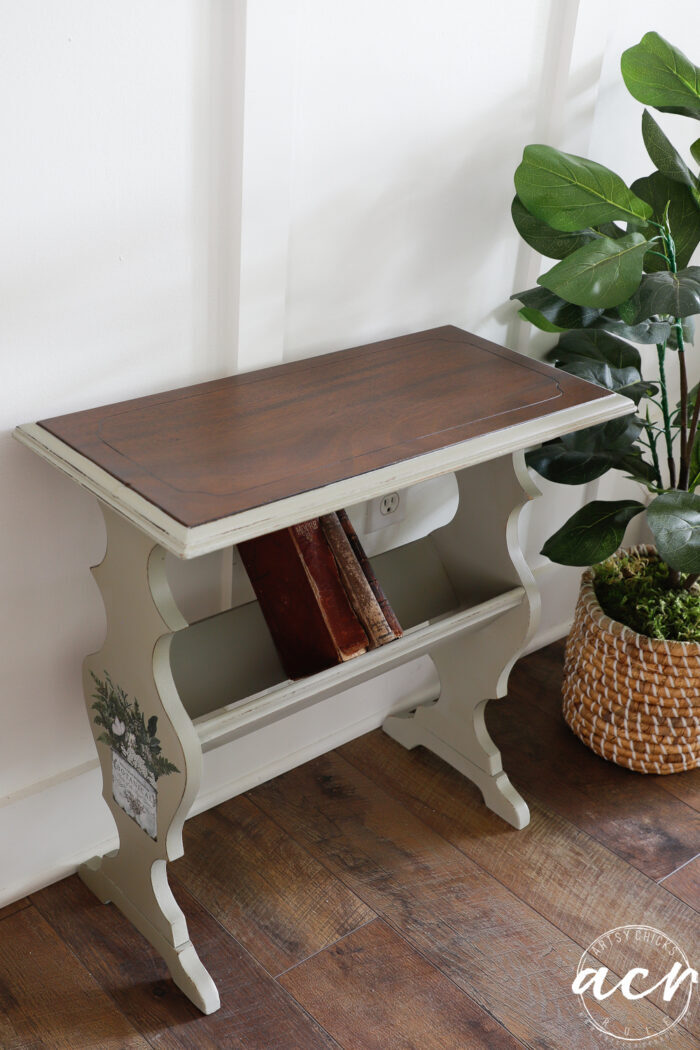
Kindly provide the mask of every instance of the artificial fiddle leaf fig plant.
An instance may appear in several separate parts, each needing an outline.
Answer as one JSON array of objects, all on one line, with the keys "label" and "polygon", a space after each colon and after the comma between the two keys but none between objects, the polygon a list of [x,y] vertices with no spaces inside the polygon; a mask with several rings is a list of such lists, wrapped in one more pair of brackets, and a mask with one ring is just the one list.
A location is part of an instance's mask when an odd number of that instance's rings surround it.
[{"label": "artificial fiddle leaf fig plant", "polygon": [[[618,549],[629,521],[645,511],[660,557],[667,565],[669,587],[689,590],[700,575],[700,416],[700,387],[688,388],[687,351],[693,336],[692,317],[700,312],[700,266],[689,265],[700,238],[700,184],[693,168],[674,147],[647,108],[642,115],[642,137],[656,170],[627,186],[619,176],[601,164],[542,145],[527,145],[516,173],[512,218],[522,238],[540,253],[557,261],[538,278],[537,287],[513,295],[523,305],[519,315],[544,331],[559,333],[559,340],[547,357],[559,368],[631,398],[638,407],[634,414],[553,440],[529,454],[528,461],[543,477],[565,484],[584,484],[615,468],[644,485],[652,497],[648,505],[638,500],[593,501],[571,517],[546,543],[542,552],[560,564],[588,566],[604,561]],[[634,98],[660,111],[680,114],[700,121],[700,69],[658,34],[651,32],[621,56],[623,81]],[[651,381],[642,376],[642,358],[637,345],[655,345],[655,375]],[[680,382],[680,402],[672,407],[669,390],[671,368]],[[695,166],[700,163],[700,137],[690,149]]]}]

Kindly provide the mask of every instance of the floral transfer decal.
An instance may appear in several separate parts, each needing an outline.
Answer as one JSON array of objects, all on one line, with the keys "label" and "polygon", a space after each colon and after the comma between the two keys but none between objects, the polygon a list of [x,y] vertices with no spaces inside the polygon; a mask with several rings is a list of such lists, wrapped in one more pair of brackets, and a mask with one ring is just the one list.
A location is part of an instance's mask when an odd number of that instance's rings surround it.
[{"label": "floral transfer decal", "polygon": [[158,716],[150,717],[147,724],[136,697],[132,702],[121,687],[113,682],[106,670],[104,681],[91,672],[95,687],[93,709],[95,713],[94,722],[104,730],[97,738],[112,749],[112,793],[117,804],[153,838],[157,839],[157,782],[160,777],[179,772],[178,768],[162,755],[161,745],[157,735]]}]

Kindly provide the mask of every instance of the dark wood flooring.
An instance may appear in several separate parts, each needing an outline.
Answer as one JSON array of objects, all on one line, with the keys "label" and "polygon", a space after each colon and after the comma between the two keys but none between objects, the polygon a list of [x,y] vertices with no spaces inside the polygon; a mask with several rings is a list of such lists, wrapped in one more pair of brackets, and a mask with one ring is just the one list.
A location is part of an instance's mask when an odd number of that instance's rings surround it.
[{"label": "dark wood flooring", "polygon": [[[521,660],[512,674],[509,699],[489,705],[488,722],[511,776],[532,807],[531,826],[517,833],[484,808],[478,790],[422,748],[409,754],[378,730],[194,819],[185,826],[185,856],[171,866],[171,884],[189,920],[191,938],[221,990],[222,1010],[205,1018],[174,988],[158,955],[114,908],[99,904],[75,876],[0,911],[0,1050],[108,1050],[240,1048],[266,1050],[472,1050],[598,1050],[603,1037],[585,1027],[570,986],[582,949],[609,928],[638,921],[655,926],[696,954],[700,939],[700,770],[672,777],[643,777],[598,760],[570,734],[558,712],[563,645],[557,644]],[[666,1041],[670,1050],[698,1048],[699,1000]]]}]

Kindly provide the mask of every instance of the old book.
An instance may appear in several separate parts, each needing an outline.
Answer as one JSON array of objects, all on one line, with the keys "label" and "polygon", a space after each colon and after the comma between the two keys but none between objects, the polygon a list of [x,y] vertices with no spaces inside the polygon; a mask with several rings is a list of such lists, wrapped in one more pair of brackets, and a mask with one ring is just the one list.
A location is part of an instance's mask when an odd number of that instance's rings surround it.
[{"label": "old book", "polygon": [[396,638],[402,637],[403,631],[391,605],[372,568],[371,563],[364,550],[354,527],[347,513],[343,508],[336,512],[339,520],[368,582],[377,600],[387,622]]},{"label": "old book", "polygon": [[321,516],[320,521],[329,545],[337,564],[346,593],[358,619],[366,631],[372,649],[394,640],[395,635],[383,612],[336,513]]},{"label": "old book", "polygon": [[290,678],[296,679],[330,667],[366,651],[369,641],[345,593],[334,558],[317,520],[240,543],[238,549],[285,669]]},{"label": "old book", "polygon": [[318,518],[290,527],[292,535],[323,617],[335,643],[341,662],[365,651],[370,643],[360,622],[354,613],[340,578],[339,571]]}]

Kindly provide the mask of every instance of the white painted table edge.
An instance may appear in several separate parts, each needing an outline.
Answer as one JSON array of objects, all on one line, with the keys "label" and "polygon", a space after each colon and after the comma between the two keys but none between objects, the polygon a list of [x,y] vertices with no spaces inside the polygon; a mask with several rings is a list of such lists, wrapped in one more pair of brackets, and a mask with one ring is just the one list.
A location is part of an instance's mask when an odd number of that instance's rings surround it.
[{"label": "white painted table edge", "polygon": [[615,392],[586,404],[574,406],[381,468],[226,517],[192,527],[185,526],[36,423],[23,424],[14,430],[15,438],[89,491],[179,558],[188,559],[218,550],[339,508],[349,506],[439,475],[452,472],[539,444],[567,433],[633,412],[635,407],[632,401]]}]

